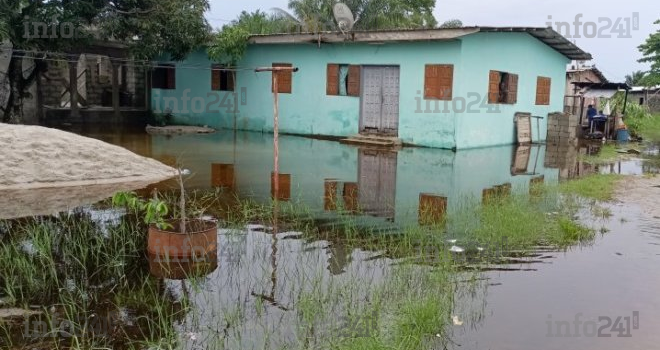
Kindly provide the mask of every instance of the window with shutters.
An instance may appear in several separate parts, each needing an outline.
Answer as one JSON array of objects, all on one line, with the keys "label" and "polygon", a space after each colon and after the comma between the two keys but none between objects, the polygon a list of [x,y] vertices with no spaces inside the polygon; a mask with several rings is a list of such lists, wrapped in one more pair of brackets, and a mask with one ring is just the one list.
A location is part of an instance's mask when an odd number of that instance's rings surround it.
[{"label": "window with shutters", "polygon": [[538,76],[537,78],[536,97],[536,105],[550,105],[551,78]]},{"label": "window with shutters", "polygon": [[228,70],[226,65],[217,64],[213,64],[211,72],[211,87],[213,91],[234,91],[234,71]]},{"label": "window with shutters", "polygon": [[344,64],[328,64],[327,67],[326,92],[327,95],[336,96],[359,96],[360,85],[360,66]]},{"label": "window with shutters", "polygon": [[453,72],[454,68],[453,65],[441,64],[429,64],[425,66],[425,71],[424,98],[434,100],[452,100],[453,80]]},{"label": "window with shutters", "polygon": [[[290,69],[285,71],[273,71],[272,78],[272,91],[275,92],[275,76],[277,79],[278,93],[292,93],[292,79],[293,73]],[[293,65],[289,63],[273,63],[271,67],[293,67]]]},{"label": "window with shutters", "polygon": [[176,74],[175,66],[172,64],[160,64],[153,70],[152,79],[152,87],[158,89],[175,89],[176,85],[175,72]]},{"label": "window with shutters", "polygon": [[490,104],[513,104],[517,103],[518,79],[518,75],[506,72],[496,71],[491,70],[489,74],[489,79],[488,100]]}]

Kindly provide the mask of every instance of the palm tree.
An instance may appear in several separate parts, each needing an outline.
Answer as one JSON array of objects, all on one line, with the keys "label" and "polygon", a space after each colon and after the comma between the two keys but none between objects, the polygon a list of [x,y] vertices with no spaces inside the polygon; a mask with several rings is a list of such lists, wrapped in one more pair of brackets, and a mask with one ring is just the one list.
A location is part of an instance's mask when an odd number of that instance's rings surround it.
[{"label": "palm tree", "polygon": [[[435,0],[346,0],[342,1],[352,10],[355,18],[355,29],[360,30],[419,28],[431,28],[436,26],[437,22],[432,12],[435,6]],[[289,0],[288,7],[293,13],[292,17],[296,18],[301,24],[311,31],[336,30],[334,22],[333,9],[336,0]]]},{"label": "palm tree", "polygon": [[633,72],[629,75],[626,75],[625,78],[626,84],[630,86],[634,86],[641,85],[644,78],[646,74],[646,72],[638,70]]}]

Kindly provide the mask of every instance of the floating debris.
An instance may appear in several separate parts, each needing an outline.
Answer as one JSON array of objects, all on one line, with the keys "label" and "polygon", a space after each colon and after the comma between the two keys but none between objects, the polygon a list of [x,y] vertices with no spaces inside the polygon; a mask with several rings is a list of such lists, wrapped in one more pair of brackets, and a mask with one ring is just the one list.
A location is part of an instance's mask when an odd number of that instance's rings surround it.
[{"label": "floating debris", "polygon": [[462,253],[466,250],[465,249],[458,246],[452,246],[449,250],[450,252],[457,253]]},{"label": "floating debris", "polygon": [[460,320],[458,316],[453,316],[452,319],[454,325],[458,326],[462,326],[464,323],[464,322]]}]

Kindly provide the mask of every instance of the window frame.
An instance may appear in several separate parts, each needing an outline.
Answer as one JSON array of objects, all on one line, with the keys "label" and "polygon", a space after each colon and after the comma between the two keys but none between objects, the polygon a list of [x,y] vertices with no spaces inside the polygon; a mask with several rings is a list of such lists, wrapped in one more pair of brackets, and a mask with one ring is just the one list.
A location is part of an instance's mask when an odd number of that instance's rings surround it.
[{"label": "window frame", "polygon": [[[169,90],[176,90],[176,65],[169,63],[159,63],[153,70],[151,78],[152,88],[156,89]],[[156,78],[156,74],[164,74],[164,78]],[[161,83],[162,81],[162,85],[155,82]],[[159,72],[165,72],[163,73],[157,73]]]},{"label": "window frame", "polygon": [[506,104],[513,105],[517,104],[517,100],[519,81],[519,77],[517,74],[505,71],[491,70],[489,72],[488,95],[488,104]]},{"label": "window frame", "polygon": [[[536,98],[535,105],[550,105],[551,95],[551,89],[552,79],[549,77],[539,76],[537,77],[536,92]],[[547,81],[547,87],[545,83],[546,83]]]},{"label": "window frame", "polygon": [[230,70],[226,70],[227,65],[221,64],[212,64],[211,69],[211,91],[219,91],[234,92],[235,90],[236,81],[234,72]]}]

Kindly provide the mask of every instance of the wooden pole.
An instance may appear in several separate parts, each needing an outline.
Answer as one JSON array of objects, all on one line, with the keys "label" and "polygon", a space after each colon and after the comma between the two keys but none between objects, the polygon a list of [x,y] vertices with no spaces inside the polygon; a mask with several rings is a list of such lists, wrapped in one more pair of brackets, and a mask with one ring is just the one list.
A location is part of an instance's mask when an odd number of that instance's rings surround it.
[{"label": "wooden pole", "polygon": [[277,72],[281,71],[298,72],[298,67],[262,67],[255,69],[255,72],[272,72],[273,86],[274,108],[274,139],[273,143],[274,149],[274,158],[273,181],[274,192],[276,202],[279,197],[279,113],[278,80]]},{"label": "wooden pole", "polygon": [[120,104],[119,87],[119,71],[120,63],[112,60],[112,97],[113,113],[115,120],[117,123],[121,122]]},{"label": "wooden pole", "polygon": [[77,77],[77,61],[72,60],[68,62],[69,70],[69,82],[70,104],[70,114],[72,119],[77,119],[79,116],[78,100]]},{"label": "wooden pole", "polygon": [[274,112],[274,177],[274,184],[275,200],[279,199],[279,124],[279,109],[278,86],[278,76],[277,72],[272,72],[273,78]]}]

